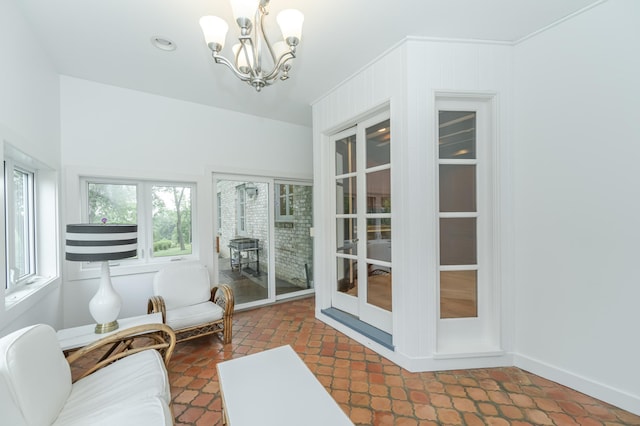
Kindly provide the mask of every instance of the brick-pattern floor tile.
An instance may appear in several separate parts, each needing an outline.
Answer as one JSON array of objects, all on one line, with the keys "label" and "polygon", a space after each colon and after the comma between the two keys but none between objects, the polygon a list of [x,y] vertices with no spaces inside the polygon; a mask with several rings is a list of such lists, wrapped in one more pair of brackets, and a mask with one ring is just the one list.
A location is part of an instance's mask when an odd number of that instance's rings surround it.
[{"label": "brick-pattern floor tile", "polygon": [[640,417],[515,367],[416,373],[408,372],[321,322],[315,319],[315,299],[307,298],[236,313],[233,320],[233,342],[225,345],[217,336],[209,336],[178,344],[169,365],[173,412],[176,426],[222,426],[222,405],[216,367],[216,363],[288,344],[294,349],[355,425],[382,426],[433,426],[454,425],[477,426],[525,426],[538,425],[561,426],[610,426],[625,425],[640,426]]}]

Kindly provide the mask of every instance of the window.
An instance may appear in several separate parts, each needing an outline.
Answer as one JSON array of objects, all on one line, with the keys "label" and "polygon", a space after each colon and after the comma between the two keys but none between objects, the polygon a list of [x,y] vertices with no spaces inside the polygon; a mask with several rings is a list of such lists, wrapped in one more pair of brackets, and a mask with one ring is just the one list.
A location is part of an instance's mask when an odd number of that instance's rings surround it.
[{"label": "window", "polygon": [[277,197],[276,202],[276,221],[293,221],[294,207],[294,185],[290,184],[275,184]]},{"label": "window", "polygon": [[217,203],[217,225],[218,233],[220,233],[222,228],[222,211],[221,202],[222,204],[221,192],[217,192],[217,197],[216,195]]},{"label": "window", "polygon": [[138,224],[138,257],[131,262],[148,262],[153,260],[182,258],[193,254],[193,205],[195,192],[193,184],[143,181],[113,181],[87,178],[83,179],[87,202],[85,216],[89,223],[99,223],[106,220],[107,223]]},{"label": "window", "polygon": [[16,306],[44,287],[56,281],[59,276],[59,254],[60,246],[58,232],[59,227],[58,216],[58,174],[53,168],[14,147],[9,141],[2,139],[0,134],[0,140],[3,144],[4,166],[4,217],[5,245],[4,263],[5,283],[4,288],[0,288],[0,295],[4,295],[6,309]]},{"label": "window", "polygon": [[236,206],[237,204],[236,213],[236,234],[242,236],[246,235],[246,200],[247,196],[246,191],[246,185],[242,184],[236,188]]},{"label": "window", "polygon": [[5,164],[5,214],[6,246],[6,262],[7,266],[6,289],[12,289],[34,277],[36,273],[35,249],[36,245],[35,222],[35,172],[8,160]]}]

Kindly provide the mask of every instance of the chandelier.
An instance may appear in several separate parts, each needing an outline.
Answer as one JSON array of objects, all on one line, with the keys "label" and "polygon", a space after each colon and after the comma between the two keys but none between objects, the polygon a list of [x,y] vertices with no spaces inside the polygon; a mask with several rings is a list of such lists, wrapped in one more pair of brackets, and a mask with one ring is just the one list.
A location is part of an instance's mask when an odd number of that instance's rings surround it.
[{"label": "chandelier", "polygon": [[248,83],[260,92],[263,87],[273,84],[277,79],[284,80],[288,79],[291,66],[290,61],[295,57],[296,47],[300,41],[304,16],[300,11],[293,9],[282,10],[276,17],[284,39],[271,44],[264,27],[264,17],[269,14],[268,8],[269,0],[230,0],[234,18],[240,30],[239,42],[232,47],[233,55],[231,61],[221,54],[229,27],[226,21],[216,16],[203,16],[199,21],[207,44],[213,53],[213,58],[216,63],[226,65],[239,79]]}]

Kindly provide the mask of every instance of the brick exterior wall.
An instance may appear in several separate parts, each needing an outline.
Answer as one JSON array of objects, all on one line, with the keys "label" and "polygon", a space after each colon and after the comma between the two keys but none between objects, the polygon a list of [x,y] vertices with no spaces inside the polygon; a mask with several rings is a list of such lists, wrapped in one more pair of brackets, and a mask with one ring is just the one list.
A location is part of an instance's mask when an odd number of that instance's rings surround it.
[{"label": "brick exterior wall", "polygon": [[[301,288],[307,288],[306,264],[310,275],[313,259],[313,247],[312,240],[309,234],[309,229],[312,225],[312,187],[296,185],[294,189],[294,214],[291,221],[275,222],[275,259],[276,279],[284,280]],[[244,182],[227,180],[218,182],[217,188],[220,198],[220,213],[221,225],[219,229],[220,262],[229,262],[230,252],[228,245],[231,239],[239,237],[259,238],[260,258],[260,273],[268,273],[268,237],[270,213],[268,209],[268,183],[247,183],[246,187],[257,187],[257,193],[255,197],[246,196],[245,215],[245,233],[239,233],[236,212],[237,207],[238,189]],[[309,276],[309,282],[313,277]]]}]

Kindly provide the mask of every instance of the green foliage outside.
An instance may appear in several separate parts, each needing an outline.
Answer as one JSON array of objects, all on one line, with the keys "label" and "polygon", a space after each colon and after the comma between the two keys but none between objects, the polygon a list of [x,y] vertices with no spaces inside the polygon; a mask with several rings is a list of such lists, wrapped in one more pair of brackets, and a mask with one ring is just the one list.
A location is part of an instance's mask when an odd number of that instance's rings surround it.
[{"label": "green foliage outside", "polygon": [[[153,245],[154,257],[183,255],[191,253],[192,234],[191,211],[191,191],[190,187],[166,186],[151,186],[152,203]],[[103,218],[107,218],[107,223],[130,224],[138,223],[137,212],[137,186],[132,184],[115,184],[89,183],[89,223],[100,223]]]}]

